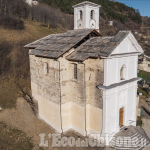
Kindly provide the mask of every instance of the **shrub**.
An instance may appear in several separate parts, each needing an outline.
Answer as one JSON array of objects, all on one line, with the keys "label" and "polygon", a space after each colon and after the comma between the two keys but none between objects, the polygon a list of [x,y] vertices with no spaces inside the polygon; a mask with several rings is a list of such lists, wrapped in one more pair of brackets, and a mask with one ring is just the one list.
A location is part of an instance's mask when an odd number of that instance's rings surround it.
[{"label": "shrub", "polygon": [[3,26],[3,28],[8,29],[17,29],[21,30],[24,29],[24,23],[20,18],[12,16],[7,15],[3,15],[5,16],[0,17],[0,26]]},{"label": "shrub", "polygon": [[11,59],[9,57],[10,51],[11,53],[12,44],[9,42],[5,40],[1,41],[0,42],[0,75],[6,73],[10,68]]},{"label": "shrub", "polygon": [[[102,6],[100,11],[102,11],[106,14],[107,18],[116,19],[122,22],[123,23],[125,23],[126,17],[124,13],[124,12],[128,12],[130,13],[129,16],[130,20],[132,18],[133,21],[138,23],[141,22],[141,16],[137,13],[135,13],[135,10],[131,7],[129,7],[124,4],[119,2],[115,2],[115,3],[109,0],[90,0],[90,1],[100,5]],[[83,2],[83,0],[54,0],[40,0],[40,2],[42,2],[46,3],[51,6],[57,8],[59,8],[64,12],[71,14],[73,14],[73,10],[72,6],[78,3]],[[100,15],[104,18],[106,17],[102,14]]]},{"label": "shrub", "polygon": [[104,13],[102,12],[101,11],[100,16],[103,17],[105,19],[106,18]]},{"label": "shrub", "polygon": [[138,116],[137,119],[136,126],[138,126],[142,127],[143,126],[143,122],[141,116]]},{"label": "shrub", "polygon": [[[30,39],[29,41],[23,40],[25,41],[20,41],[15,43],[10,42],[4,39],[3,42],[1,39],[0,44],[0,75],[12,74],[10,75],[13,76],[18,79],[23,76],[26,77],[30,76],[29,75],[29,59],[28,50],[22,50],[22,47],[27,43],[29,43]],[[13,51],[13,55],[12,53]]]},{"label": "shrub", "polygon": [[7,15],[5,14],[10,15],[12,15],[17,16],[21,18],[26,18],[28,15],[30,6],[24,1],[26,0],[0,0],[0,15]]},{"label": "shrub", "polygon": [[137,91],[139,92],[137,93],[141,93],[148,98],[149,96],[149,95],[146,91],[145,89],[140,86],[139,86]]}]

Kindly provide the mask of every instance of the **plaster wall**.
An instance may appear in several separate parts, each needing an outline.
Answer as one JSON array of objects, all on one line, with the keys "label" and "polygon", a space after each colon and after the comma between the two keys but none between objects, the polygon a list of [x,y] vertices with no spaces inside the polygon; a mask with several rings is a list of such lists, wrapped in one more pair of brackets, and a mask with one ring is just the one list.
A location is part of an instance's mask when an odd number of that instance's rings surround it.
[{"label": "plaster wall", "polygon": [[134,82],[128,83],[124,85],[108,90],[103,91],[103,128],[102,135],[105,135],[106,133],[113,134],[117,133],[119,130],[120,129],[119,124],[119,112],[120,108],[124,107],[124,113],[123,124],[126,126],[131,125],[136,126],[136,111],[137,99],[136,101],[137,95],[136,97],[137,89],[137,83],[136,81]]},{"label": "plaster wall", "polygon": [[98,133],[100,134],[102,130],[102,125],[103,119],[102,121],[103,114],[103,110],[99,108],[92,106],[94,105],[87,104],[86,107],[87,112],[86,117],[87,118],[86,122],[87,126],[87,134]]},{"label": "plaster wall", "polygon": [[[61,127],[61,122],[60,109],[60,105],[45,99],[45,98],[39,96],[38,99],[39,97],[38,102],[38,109],[39,117],[54,128],[56,130],[61,133],[62,132]],[[66,119],[67,123],[69,122],[69,119]]]},{"label": "plaster wall", "polygon": [[86,69],[86,100],[87,104],[90,104],[94,106],[102,109],[103,108],[102,91],[103,90],[99,90],[96,86],[104,83],[104,59],[88,59],[84,61]]},{"label": "plaster wall", "polygon": [[[104,59],[104,84],[105,86],[109,86],[109,85],[125,81],[126,80],[133,79],[131,78],[136,78],[137,76],[137,68],[138,68],[137,64],[138,60],[138,56],[128,56],[126,57],[121,57],[110,59],[112,58],[108,59]],[[125,66],[124,72],[123,73],[124,79],[123,81],[120,77],[120,71],[123,66]]]},{"label": "plaster wall", "polygon": [[86,134],[95,133],[101,133],[102,127],[102,109],[98,108],[95,107],[89,104],[86,105],[86,130],[85,127],[85,107],[79,105],[73,102],[69,102],[69,103],[62,104],[62,117],[63,123],[62,121],[63,132],[68,131],[66,130],[72,129],[85,136]]},{"label": "plaster wall", "polygon": [[99,29],[99,7],[94,7],[87,5],[86,8],[86,21],[85,28],[90,28],[90,24],[91,16],[90,17],[91,13],[91,10],[94,10],[93,19],[95,20],[96,24],[96,28],[94,29]]},{"label": "plaster wall", "polygon": [[[40,98],[38,102],[39,110],[39,117],[54,128],[56,130],[61,133],[63,131],[64,132],[70,129],[72,129],[84,136],[87,134],[94,133],[101,133],[102,127],[102,109],[97,108],[89,104],[85,107],[87,107],[86,112],[87,121],[86,126],[87,127],[85,132],[85,125],[84,118],[85,120],[85,115],[84,111],[85,111],[84,107],[77,104],[73,102],[66,103],[61,105],[61,116],[60,113],[60,105],[53,102],[47,100],[43,98]],[[61,129],[61,118],[62,120],[62,131]],[[93,118],[92,119],[90,122],[89,118]]]},{"label": "plaster wall", "polygon": [[74,29],[78,29],[78,27],[77,23],[80,18],[80,12],[81,10],[83,14],[82,18],[83,24],[83,28],[85,28],[86,24],[86,13],[85,15],[86,7],[85,6],[81,6],[83,7],[74,8]]},{"label": "plaster wall", "polygon": [[80,18],[80,9],[83,13],[83,19],[84,29],[89,29],[90,27],[90,22],[91,18],[89,17],[91,17],[90,13],[91,15],[91,10],[94,10],[94,15],[93,17],[95,18],[93,18],[96,22],[96,29],[99,29],[99,7],[95,7],[87,5],[83,6],[82,6],[74,8],[74,29],[78,29],[77,22]]},{"label": "plaster wall", "polygon": [[131,32],[130,35],[125,38],[119,45],[119,47],[118,45],[114,51],[113,51],[111,55],[117,54],[121,54],[130,53],[137,52],[136,48],[135,47],[132,43],[130,39],[131,36],[132,40],[134,40],[134,36],[133,38]]},{"label": "plaster wall", "polygon": [[32,0],[26,0],[26,4],[27,3],[30,5],[32,5]]}]

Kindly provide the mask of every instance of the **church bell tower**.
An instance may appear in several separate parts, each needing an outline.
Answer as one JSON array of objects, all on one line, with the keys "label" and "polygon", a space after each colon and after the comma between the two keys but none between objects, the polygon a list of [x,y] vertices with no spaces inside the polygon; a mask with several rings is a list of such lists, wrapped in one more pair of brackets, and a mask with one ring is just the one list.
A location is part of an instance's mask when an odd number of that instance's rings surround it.
[{"label": "church bell tower", "polygon": [[101,6],[97,4],[89,2],[90,1],[85,1],[83,2],[73,6],[74,10],[74,27],[75,31],[77,29],[97,29],[95,30],[99,31],[99,10]]}]

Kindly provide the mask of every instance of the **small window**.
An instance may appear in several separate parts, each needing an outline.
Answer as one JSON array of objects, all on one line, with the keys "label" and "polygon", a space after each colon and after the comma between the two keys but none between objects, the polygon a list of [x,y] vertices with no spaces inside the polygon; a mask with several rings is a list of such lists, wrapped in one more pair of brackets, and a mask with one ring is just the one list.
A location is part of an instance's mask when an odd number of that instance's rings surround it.
[{"label": "small window", "polygon": [[143,59],[142,57],[141,59],[138,60],[141,61],[142,63]]},{"label": "small window", "polygon": [[77,64],[74,64],[74,79],[77,79]]},{"label": "small window", "polygon": [[44,63],[44,73],[45,75],[48,74],[48,63]]},{"label": "small window", "polygon": [[148,64],[148,67],[150,67],[150,64]]},{"label": "small window", "polygon": [[83,14],[81,10],[80,11],[80,17],[81,21],[83,17]]},{"label": "small window", "polygon": [[91,19],[94,19],[94,10],[91,10]]}]

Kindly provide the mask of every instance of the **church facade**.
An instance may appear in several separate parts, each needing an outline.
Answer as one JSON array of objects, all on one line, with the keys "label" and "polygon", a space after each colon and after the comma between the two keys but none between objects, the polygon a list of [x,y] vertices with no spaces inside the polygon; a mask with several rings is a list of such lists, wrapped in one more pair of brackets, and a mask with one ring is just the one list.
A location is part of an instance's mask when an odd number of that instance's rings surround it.
[{"label": "church facade", "polygon": [[99,27],[99,10],[100,6],[90,2],[86,1],[74,6],[74,30],[67,31],[66,33],[54,34],[48,36],[27,45],[25,47],[29,48],[31,83],[32,97],[38,102],[38,107],[39,117],[50,125],[56,130],[61,133],[72,129],[85,136],[93,133],[97,133],[104,137],[108,134],[112,136],[119,132],[122,126],[136,126],[137,87],[137,83],[140,79],[137,77],[138,57],[143,51],[141,47],[137,42],[131,31],[120,31],[115,37],[104,37],[100,34]]}]

